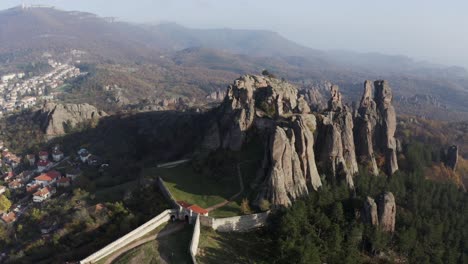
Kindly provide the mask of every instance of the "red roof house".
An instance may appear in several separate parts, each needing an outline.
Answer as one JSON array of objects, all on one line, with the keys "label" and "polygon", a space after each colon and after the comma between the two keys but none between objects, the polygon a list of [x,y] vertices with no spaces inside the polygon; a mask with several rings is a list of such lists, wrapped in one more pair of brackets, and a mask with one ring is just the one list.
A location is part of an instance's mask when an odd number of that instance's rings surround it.
[{"label": "red roof house", "polygon": [[202,208],[195,204],[190,204],[184,201],[177,201],[178,204],[186,209],[195,213],[207,216],[209,211],[203,208]]}]

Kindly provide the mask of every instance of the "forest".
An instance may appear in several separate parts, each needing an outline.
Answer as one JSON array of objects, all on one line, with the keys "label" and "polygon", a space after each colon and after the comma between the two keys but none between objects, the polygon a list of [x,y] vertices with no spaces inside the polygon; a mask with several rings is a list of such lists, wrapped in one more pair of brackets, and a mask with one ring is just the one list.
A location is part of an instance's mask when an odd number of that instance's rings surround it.
[{"label": "forest", "polygon": [[[427,180],[424,174],[425,168],[431,166],[437,157],[431,146],[418,143],[405,145],[404,154],[406,167],[391,177],[376,177],[363,172],[356,177],[356,187],[353,192],[344,186],[333,186],[326,184],[318,193],[313,193],[307,198],[297,202],[290,208],[279,211],[272,217],[271,238],[274,242],[276,255],[273,262],[282,263],[452,263],[468,263],[468,227],[468,197],[467,193],[452,182],[436,182]],[[359,216],[364,200],[367,196],[376,197],[384,191],[390,191],[395,195],[397,207],[395,234],[385,233],[376,228],[362,223]]]}]

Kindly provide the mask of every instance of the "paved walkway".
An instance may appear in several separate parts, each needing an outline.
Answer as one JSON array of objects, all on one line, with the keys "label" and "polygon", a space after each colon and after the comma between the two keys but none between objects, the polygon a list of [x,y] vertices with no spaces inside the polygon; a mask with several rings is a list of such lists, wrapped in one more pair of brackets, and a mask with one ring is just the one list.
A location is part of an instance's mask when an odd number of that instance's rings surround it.
[{"label": "paved walkway", "polygon": [[237,171],[240,187],[240,191],[232,196],[229,200],[226,200],[220,203],[205,209],[208,210],[206,211],[210,212],[214,210],[224,206],[228,204],[237,198],[243,193],[244,189],[244,185],[240,167],[240,164],[237,164]]},{"label": "paved walkway", "polygon": [[132,249],[142,245],[151,241],[165,237],[173,233],[183,229],[186,223],[185,222],[181,222],[172,226],[166,230],[163,230],[158,233],[147,238],[135,241],[122,248],[108,257],[108,258],[105,262],[105,264],[110,264],[114,261],[120,256],[124,253]]},{"label": "paved walkway", "polygon": [[160,164],[157,165],[158,168],[173,168],[181,164],[186,163],[192,160],[190,159],[183,159],[185,160],[180,160],[172,162],[171,162]]}]

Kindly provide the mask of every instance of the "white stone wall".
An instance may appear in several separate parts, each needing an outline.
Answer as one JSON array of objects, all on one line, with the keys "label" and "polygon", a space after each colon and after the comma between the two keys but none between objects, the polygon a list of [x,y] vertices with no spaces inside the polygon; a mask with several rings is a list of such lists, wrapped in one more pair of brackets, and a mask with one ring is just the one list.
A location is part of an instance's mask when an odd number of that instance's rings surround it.
[{"label": "white stone wall", "polygon": [[253,229],[261,227],[265,225],[269,214],[269,212],[264,212],[266,213],[261,213],[248,215],[231,217],[227,218],[215,218],[204,216],[200,216],[200,221],[201,225],[210,227],[215,230],[221,232],[244,232]]},{"label": "white stone wall", "polygon": [[192,239],[190,245],[189,251],[193,262],[195,264],[197,263],[196,258],[197,252],[198,254],[198,249],[200,234],[200,216],[197,216],[196,219],[195,223],[194,228]]},{"label": "white stone wall", "polygon": [[80,264],[88,264],[95,263],[105,257],[115,252],[124,247],[130,243],[144,236],[156,228],[165,223],[169,221],[172,215],[176,214],[176,210],[172,209],[170,210],[166,210],[160,214],[139,227],[127,234],[86,258],[80,261]]}]

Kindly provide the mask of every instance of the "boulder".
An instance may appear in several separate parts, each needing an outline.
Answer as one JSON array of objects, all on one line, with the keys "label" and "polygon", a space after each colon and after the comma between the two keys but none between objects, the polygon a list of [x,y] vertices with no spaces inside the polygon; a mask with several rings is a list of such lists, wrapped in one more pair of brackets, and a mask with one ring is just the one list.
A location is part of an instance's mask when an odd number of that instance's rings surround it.
[{"label": "boulder", "polygon": [[106,113],[89,104],[64,104],[46,103],[40,111],[39,114],[42,118],[42,128],[47,136],[52,137],[66,134],[67,131],[74,128],[81,123],[93,120],[98,120],[107,115]]}]

